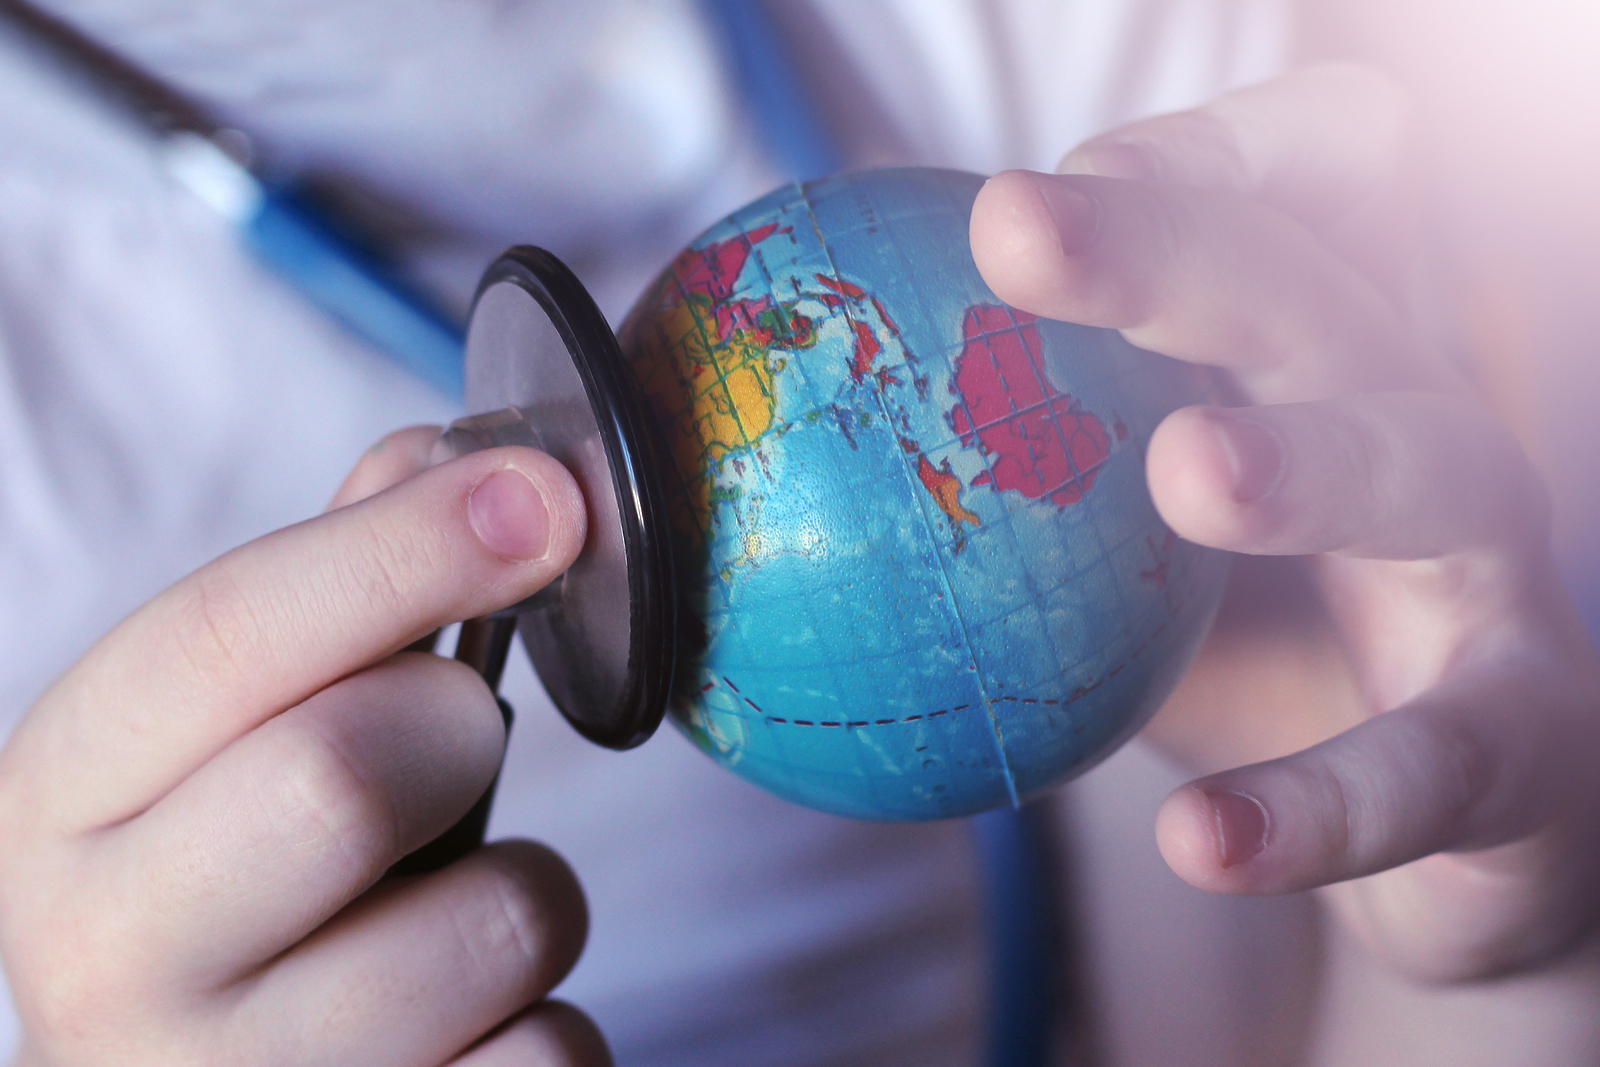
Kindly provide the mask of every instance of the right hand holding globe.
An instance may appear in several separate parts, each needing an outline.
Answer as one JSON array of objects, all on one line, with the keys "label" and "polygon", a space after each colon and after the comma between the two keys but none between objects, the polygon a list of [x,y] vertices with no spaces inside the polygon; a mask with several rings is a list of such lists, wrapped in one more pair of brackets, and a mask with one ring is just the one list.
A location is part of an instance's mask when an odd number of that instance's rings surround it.
[{"label": "right hand holding globe", "polygon": [[1186,881],[1213,892],[1259,894],[1328,887],[1328,901],[1374,952],[1407,975],[1437,982],[1523,970],[1552,958],[1592,928],[1600,872],[1594,840],[1600,780],[1588,766],[1600,728],[1592,713],[1600,675],[1593,650],[1559,585],[1549,553],[1546,493],[1511,433],[1491,416],[1405,319],[1390,281],[1404,269],[1407,106],[1390,84],[1357,68],[1323,67],[1233,94],[1195,112],[1149,120],[1094,139],[1065,157],[1060,177],[1008,171],[992,179],[976,200],[970,236],[983,277],[1005,301],[1035,314],[1120,329],[1131,342],[1171,356],[1230,369],[1248,408],[1191,407],[1174,412],[1152,437],[1146,470],[1157,509],[1183,538],[1259,558],[1240,562],[1218,623],[1190,673],[1148,734],[1204,777],[1172,793],[1158,814],[1157,835],[1165,859]]}]

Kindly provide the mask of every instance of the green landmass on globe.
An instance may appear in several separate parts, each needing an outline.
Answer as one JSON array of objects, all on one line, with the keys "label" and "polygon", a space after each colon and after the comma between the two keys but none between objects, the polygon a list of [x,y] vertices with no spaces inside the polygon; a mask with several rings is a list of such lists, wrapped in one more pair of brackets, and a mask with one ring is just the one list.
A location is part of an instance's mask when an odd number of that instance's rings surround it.
[{"label": "green landmass on globe", "polygon": [[980,179],[953,171],[879,171],[783,188],[726,220],[680,254],[639,301],[620,336],[671,455],[669,505],[687,611],[699,635],[681,668],[673,719],[711,756],[771,790],[823,809],[864,817],[923,818],[962,814],[1021,798],[1096,761],[1143,723],[1180,673],[1214,608],[1225,566],[1221,556],[1178,541],[1156,516],[1143,485],[1141,446],[1162,415],[1201,396],[1206,383],[1191,369],[1130,347],[1114,333],[1041,320],[1000,303],[979,279],[965,246],[966,219]]}]

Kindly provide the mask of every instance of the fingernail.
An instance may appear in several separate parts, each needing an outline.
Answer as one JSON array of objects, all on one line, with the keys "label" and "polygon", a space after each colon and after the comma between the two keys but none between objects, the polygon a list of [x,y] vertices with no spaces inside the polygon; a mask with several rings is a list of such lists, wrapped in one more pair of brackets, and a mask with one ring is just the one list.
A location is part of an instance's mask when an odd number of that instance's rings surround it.
[{"label": "fingernail", "polygon": [[521,472],[511,469],[500,469],[482,481],[471,491],[467,506],[469,521],[483,545],[496,554],[515,560],[531,560],[541,558],[548,549],[550,521],[548,509],[543,496],[535,484]]},{"label": "fingernail", "polygon": [[1096,202],[1069,182],[1049,175],[1029,174],[1054,222],[1059,236],[1062,251],[1069,256],[1086,252],[1094,243],[1098,230],[1099,210]]},{"label": "fingernail", "polygon": [[1268,833],[1268,818],[1264,806],[1252,796],[1240,792],[1226,791],[1205,794],[1211,805],[1217,831],[1223,868],[1232,868],[1248,862],[1259,854],[1265,847]]},{"label": "fingernail", "polygon": [[1274,430],[1256,421],[1236,415],[1229,411],[1213,413],[1212,424],[1230,464],[1233,486],[1233,496],[1237,503],[1248,503],[1262,499],[1276,489],[1284,471],[1284,452],[1281,440]]},{"label": "fingernail", "polygon": [[1098,143],[1087,145],[1069,154],[1062,162],[1061,172],[1088,174],[1104,177],[1154,182],[1161,179],[1162,168],[1159,156],[1147,146],[1136,143],[1123,142],[1119,143]]}]

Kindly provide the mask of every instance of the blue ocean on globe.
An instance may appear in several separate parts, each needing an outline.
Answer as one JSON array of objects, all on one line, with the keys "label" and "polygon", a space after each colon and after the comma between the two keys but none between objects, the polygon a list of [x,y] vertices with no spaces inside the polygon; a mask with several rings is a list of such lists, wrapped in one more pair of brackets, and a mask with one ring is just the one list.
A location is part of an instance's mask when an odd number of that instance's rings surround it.
[{"label": "blue ocean on globe", "polygon": [[670,713],[675,724],[718,763],[785,798],[834,813],[876,819],[940,819],[1018,802],[1099,762],[1145,724],[1184,672],[1214,613],[1227,575],[1227,556],[1178,539],[1156,515],[1144,481],[1144,446],[1166,413],[1211,396],[1208,373],[1131,346],[1115,332],[1040,319],[1003,305],[984,284],[969,255],[968,222],[981,177],[945,170],[894,168],[785,186],[713,226],[661,273],[619,332],[671,457],[667,493],[678,562],[683,646]]}]

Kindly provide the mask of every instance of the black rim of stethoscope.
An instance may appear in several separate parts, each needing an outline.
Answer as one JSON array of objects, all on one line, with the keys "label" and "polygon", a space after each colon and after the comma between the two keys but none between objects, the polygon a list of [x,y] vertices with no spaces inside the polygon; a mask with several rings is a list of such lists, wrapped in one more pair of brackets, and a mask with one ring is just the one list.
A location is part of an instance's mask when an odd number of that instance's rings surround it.
[{"label": "black rim of stethoscope", "polygon": [[[614,490],[627,567],[629,648],[626,684],[610,710],[577,708],[551,694],[564,718],[587,739],[612,749],[629,749],[649,738],[661,723],[671,689],[676,653],[676,597],[670,537],[658,470],[657,446],[644,401],[614,335],[586,288],[556,256],[535,246],[516,246],[506,251],[487,269],[477,289],[478,299],[494,285],[509,281],[533,297],[558,333],[582,382],[605,454]],[[582,649],[557,650],[558,654],[582,655]]]}]

